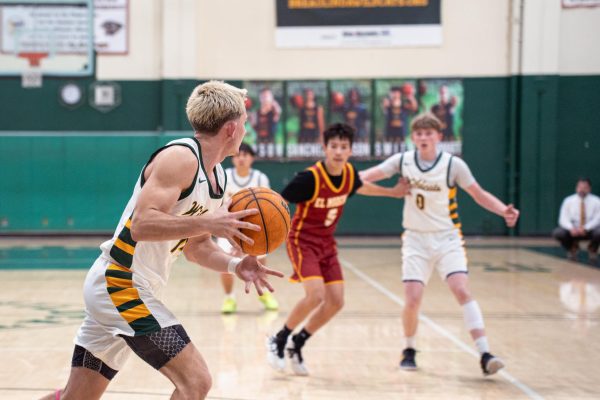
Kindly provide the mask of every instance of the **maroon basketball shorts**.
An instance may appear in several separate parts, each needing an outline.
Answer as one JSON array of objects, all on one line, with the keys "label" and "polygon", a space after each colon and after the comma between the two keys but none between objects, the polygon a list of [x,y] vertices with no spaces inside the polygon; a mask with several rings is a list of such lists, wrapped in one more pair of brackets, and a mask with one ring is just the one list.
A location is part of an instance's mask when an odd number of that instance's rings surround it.
[{"label": "maroon basketball shorts", "polygon": [[320,243],[309,243],[298,240],[297,242],[293,240],[288,241],[287,249],[294,271],[290,278],[291,282],[301,282],[312,279],[321,279],[327,284],[343,282],[343,276],[341,267],[337,255],[337,247],[335,241],[324,240]]}]

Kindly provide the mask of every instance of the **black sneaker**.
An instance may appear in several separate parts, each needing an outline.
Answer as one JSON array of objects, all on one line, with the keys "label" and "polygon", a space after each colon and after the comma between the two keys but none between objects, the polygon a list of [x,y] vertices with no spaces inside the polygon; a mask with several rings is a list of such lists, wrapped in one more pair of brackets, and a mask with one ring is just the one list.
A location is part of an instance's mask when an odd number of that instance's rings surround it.
[{"label": "black sneaker", "polygon": [[400,363],[400,368],[406,370],[416,370],[417,368],[416,362],[415,360],[416,350],[412,348],[407,348],[403,350],[403,357],[401,362]]},{"label": "black sneaker", "polygon": [[285,342],[278,340],[277,336],[275,335],[267,338],[266,342],[267,352],[267,360],[270,366],[274,369],[282,372],[285,367],[285,361],[284,354]]},{"label": "black sneaker", "polygon": [[494,374],[505,366],[502,360],[487,352],[482,354],[480,364],[484,375],[490,375]]},{"label": "black sneaker", "polygon": [[287,352],[290,359],[290,365],[293,371],[296,375],[303,376],[308,376],[309,372],[304,362],[302,354],[302,347],[297,346],[293,339],[293,337],[289,337],[286,347]]}]

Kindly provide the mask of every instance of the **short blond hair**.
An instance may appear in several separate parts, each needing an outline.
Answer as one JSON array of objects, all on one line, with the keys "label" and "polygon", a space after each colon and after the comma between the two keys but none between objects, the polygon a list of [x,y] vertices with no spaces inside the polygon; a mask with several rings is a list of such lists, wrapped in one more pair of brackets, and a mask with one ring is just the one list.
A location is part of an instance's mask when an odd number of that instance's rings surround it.
[{"label": "short blond hair", "polygon": [[442,123],[434,114],[430,113],[422,113],[417,116],[412,120],[411,127],[411,132],[420,129],[433,129],[439,132],[443,131],[442,130]]},{"label": "short blond hair", "polygon": [[186,113],[189,121],[195,132],[214,134],[218,133],[226,122],[240,118],[243,114],[245,110],[245,99],[247,95],[247,90],[238,88],[221,81],[210,81],[197,86],[192,92],[188,100],[186,108]]}]

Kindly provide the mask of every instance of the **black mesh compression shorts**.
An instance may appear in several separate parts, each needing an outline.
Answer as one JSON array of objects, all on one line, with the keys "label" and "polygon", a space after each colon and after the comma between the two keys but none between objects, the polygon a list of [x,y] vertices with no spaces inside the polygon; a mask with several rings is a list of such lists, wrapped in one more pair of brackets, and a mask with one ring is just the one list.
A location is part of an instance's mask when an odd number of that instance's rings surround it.
[{"label": "black mesh compression shorts", "polygon": [[76,344],[75,346],[72,358],[72,367],[83,367],[98,372],[107,379],[110,380],[115,376],[118,371],[113,369],[109,367],[101,360],[96,357],[90,352],[84,348]]},{"label": "black mesh compression shorts", "polygon": [[131,349],[143,360],[157,370],[161,368],[183,350],[187,344],[191,341],[182,325],[174,325],[146,335],[136,336],[127,336],[121,335]]}]

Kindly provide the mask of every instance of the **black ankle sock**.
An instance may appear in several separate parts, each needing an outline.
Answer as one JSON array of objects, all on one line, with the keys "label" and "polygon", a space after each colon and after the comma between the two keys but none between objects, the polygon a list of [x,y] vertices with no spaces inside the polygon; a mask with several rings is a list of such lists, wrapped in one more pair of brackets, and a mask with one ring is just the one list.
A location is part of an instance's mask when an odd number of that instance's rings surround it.
[{"label": "black ankle sock", "polygon": [[292,330],[290,329],[285,325],[284,326],[276,335],[276,337],[279,342],[283,342],[285,344],[289,335],[291,334]]},{"label": "black ankle sock", "polygon": [[311,337],[311,334],[303,328],[298,334],[293,336],[293,340],[296,347],[300,348],[304,346],[305,342]]}]

